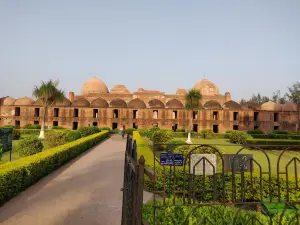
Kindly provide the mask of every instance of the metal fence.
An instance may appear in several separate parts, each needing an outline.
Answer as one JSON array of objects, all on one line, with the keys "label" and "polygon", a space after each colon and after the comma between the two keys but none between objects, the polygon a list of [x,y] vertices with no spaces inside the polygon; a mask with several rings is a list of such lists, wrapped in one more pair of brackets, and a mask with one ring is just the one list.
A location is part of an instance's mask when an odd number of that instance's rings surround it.
[{"label": "metal fence", "polygon": [[[137,146],[130,136],[127,139],[124,169],[123,203],[122,218],[122,225],[128,225],[153,224],[157,225],[172,224],[176,225],[195,224],[289,224],[293,225],[300,224],[300,217],[297,209],[300,205],[299,160],[300,146],[285,146],[283,150],[270,151],[262,148],[272,149],[272,146],[254,146],[245,145],[240,148],[234,145],[153,145],[152,149],[154,154],[152,170],[146,169],[143,155],[137,161]],[[143,191],[146,187],[153,195],[153,203],[147,205],[147,221],[142,221],[143,201]],[[160,157],[162,154],[174,156],[174,152],[183,156],[183,161],[178,163],[176,157],[171,158],[170,164],[161,163]],[[152,212],[149,217],[149,206]],[[227,154],[229,149],[232,154]],[[145,181],[144,177],[150,178]]]}]

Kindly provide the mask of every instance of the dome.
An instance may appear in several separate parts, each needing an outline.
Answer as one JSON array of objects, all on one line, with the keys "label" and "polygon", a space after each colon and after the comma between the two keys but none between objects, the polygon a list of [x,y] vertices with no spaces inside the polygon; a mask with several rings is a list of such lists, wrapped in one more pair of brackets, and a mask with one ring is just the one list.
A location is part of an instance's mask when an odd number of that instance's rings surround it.
[{"label": "dome", "polygon": [[2,105],[8,106],[13,105],[14,105],[16,100],[10,97],[4,97],[2,100]]},{"label": "dome", "polygon": [[242,108],[247,109],[260,110],[261,108],[261,106],[260,105],[253,102],[247,102],[243,104],[242,103]]},{"label": "dome", "polygon": [[34,104],[34,100],[28,97],[22,97],[24,98],[20,98],[15,101],[15,105],[30,105]]},{"label": "dome", "polygon": [[287,103],[283,104],[283,108],[282,106],[283,111],[297,111],[297,105],[295,103],[289,102],[285,102]]},{"label": "dome", "polygon": [[115,99],[110,102],[110,107],[119,108],[127,108],[127,104],[124,100],[117,98],[119,99]]},{"label": "dome", "polygon": [[84,96],[92,94],[104,94],[108,93],[108,89],[105,83],[99,79],[95,77],[86,82],[81,89],[81,95],[85,95]]},{"label": "dome", "polygon": [[274,111],[282,111],[282,106],[281,104],[270,101],[267,102],[261,105],[261,110]]},{"label": "dome", "polygon": [[109,105],[106,100],[105,100],[101,98],[98,98],[94,100],[91,102],[91,107],[96,108],[108,108],[109,106]]},{"label": "dome", "polygon": [[148,103],[149,107],[152,108],[164,108],[164,106],[165,108],[164,103],[157,99],[152,99],[154,100],[150,100]]},{"label": "dome", "polygon": [[58,102],[57,101],[54,105],[54,106],[61,107],[68,107],[72,105],[71,101],[69,99],[65,98],[63,99],[65,100]]},{"label": "dome", "polygon": [[226,109],[241,109],[241,105],[234,101],[230,100],[230,101],[224,103],[223,108]]},{"label": "dome", "polygon": [[219,102],[218,102],[214,100],[210,100],[208,101],[204,104],[204,108],[209,109],[222,109],[222,108]]},{"label": "dome", "polygon": [[187,91],[185,89],[179,88],[178,88],[176,92],[177,95],[183,95],[183,96],[187,94]]},{"label": "dome", "polygon": [[131,108],[146,108],[146,104],[141,100],[137,98],[132,100],[128,103],[128,107]]},{"label": "dome", "polygon": [[79,98],[81,99],[77,99],[72,102],[72,106],[75,107],[90,107],[90,105],[89,101],[83,98]]},{"label": "dome", "polygon": [[110,92],[112,94],[130,94],[130,91],[123,85],[117,85],[113,87]]},{"label": "dome", "polygon": [[184,107],[181,101],[180,101],[176,99],[173,99],[169,101],[166,103],[166,106],[169,108],[183,108]]},{"label": "dome", "polygon": [[219,91],[216,85],[210,81],[206,79],[202,79],[193,86],[193,89],[198,90],[199,90],[202,95],[219,95]]}]

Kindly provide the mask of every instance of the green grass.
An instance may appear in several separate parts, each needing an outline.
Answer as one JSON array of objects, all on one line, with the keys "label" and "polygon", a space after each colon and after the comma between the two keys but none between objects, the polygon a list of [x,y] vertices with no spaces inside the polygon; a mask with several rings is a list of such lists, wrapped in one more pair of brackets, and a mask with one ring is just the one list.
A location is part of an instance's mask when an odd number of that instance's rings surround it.
[{"label": "green grass", "polygon": [[[193,144],[204,144],[217,145],[216,147],[221,150],[224,154],[235,154],[238,150],[242,148],[242,146],[240,145],[236,145],[231,143],[226,139],[192,139]],[[269,171],[267,167],[268,163],[267,159],[263,152],[258,150],[251,150],[245,149],[240,152],[240,154],[253,154],[253,158],[262,166],[263,172]],[[280,162],[280,172],[284,172],[285,171],[285,167],[293,157],[298,157],[300,160],[300,152],[290,151],[286,151],[283,155]],[[277,173],[277,161],[281,151],[275,150],[265,150],[265,151],[269,157],[270,161],[271,171],[273,173]],[[294,175],[294,170],[293,163],[289,169],[289,172],[293,172]],[[299,174],[300,172],[300,166],[298,163],[298,167],[297,170]],[[175,138],[177,139],[186,140],[186,138]],[[258,169],[258,168],[255,164],[254,169]]]},{"label": "green grass", "polygon": [[[23,135],[22,135],[20,140],[13,140],[12,143],[12,161],[13,161],[20,158],[18,151],[17,153],[17,148],[21,140],[27,137],[33,136],[31,135],[25,134]],[[10,152],[5,152],[4,154],[3,152],[2,158],[0,162],[0,164],[3,164],[10,161]],[[43,150],[45,150],[49,148],[47,144],[47,142],[43,141],[42,141],[44,146]]]}]

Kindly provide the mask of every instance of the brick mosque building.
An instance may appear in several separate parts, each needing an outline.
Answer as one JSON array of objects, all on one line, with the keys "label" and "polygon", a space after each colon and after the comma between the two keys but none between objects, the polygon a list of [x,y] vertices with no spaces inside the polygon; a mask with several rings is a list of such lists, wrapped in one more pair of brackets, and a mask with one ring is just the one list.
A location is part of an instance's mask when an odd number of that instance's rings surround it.
[{"label": "brick mosque building", "polygon": [[[177,89],[176,94],[166,94],[162,92],[154,90],[145,90],[141,87],[135,92],[131,93],[124,85],[117,85],[109,91],[105,83],[98,78],[94,77],[85,83],[81,90],[81,95],[76,95],[71,91],[68,97],[62,102],[50,107],[46,113],[46,127],[59,126],[71,129],[76,129],[81,126],[92,126],[116,128],[120,128],[124,125],[127,127],[144,128],[155,126],[166,129],[179,128],[188,128],[191,114],[184,109],[186,89]],[[228,130],[247,130],[259,128],[265,132],[270,132],[274,130],[288,130],[292,132],[296,132],[297,116],[297,107],[292,103],[279,104],[270,101],[261,105],[252,103],[248,103],[241,105],[231,99],[231,95],[228,91],[223,95],[219,93],[218,87],[213,83],[206,79],[202,79],[192,87],[201,91],[202,97],[200,108],[198,111],[193,112],[193,130],[198,132],[204,129],[212,129],[217,133],[222,133]],[[9,125],[13,125],[17,127],[23,127],[28,124],[41,124],[43,109],[39,101],[26,97],[15,99],[11,97],[4,97],[0,99],[0,126]]]}]

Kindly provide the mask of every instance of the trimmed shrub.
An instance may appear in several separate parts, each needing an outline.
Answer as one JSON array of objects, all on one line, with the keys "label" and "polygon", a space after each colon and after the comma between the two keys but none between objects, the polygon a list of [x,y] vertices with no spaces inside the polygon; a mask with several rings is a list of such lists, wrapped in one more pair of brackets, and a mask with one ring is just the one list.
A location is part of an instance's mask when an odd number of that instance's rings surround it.
[{"label": "trimmed shrub", "polygon": [[184,141],[180,139],[170,139],[172,140],[168,140],[166,144],[167,151],[170,152],[174,152],[175,149],[183,145],[186,145],[185,141]]},{"label": "trimmed shrub", "polygon": [[[288,148],[288,146],[292,146],[294,147],[289,147],[291,151],[292,150],[296,150],[300,151],[300,140],[286,140],[268,139],[247,139],[247,144],[252,145],[262,145],[259,147],[263,149],[280,150]],[[264,146],[265,145],[267,146]]]},{"label": "trimmed shrub", "polygon": [[142,137],[148,137],[149,135],[149,129],[145,128],[146,129],[139,129],[137,130],[140,134]]},{"label": "trimmed shrub", "polygon": [[270,133],[277,135],[275,134],[289,134],[289,132],[284,130],[275,130]]},{"label": "trimmed shrub", "polygon": [[0,142],[0,161],[1,161],[3,153],[3,146]]},{"label": "trimmed shrub", "polygon": [[17,152],[18,152],[20,156],[25,157],[23,156],[28,156],[33,155],[42,151],[43,147],[41,140],[35,137],[29,137],[20,141],[20,142],[17,148]]},{"label": "trimmed shrub", "polygon": [[227,130],[226,132],[225,130],[224,138],[229,138],[229,137],[233,130]]},{"label": "trimmed shrub", "polygon": [[178,132],[185,132],[185,129],[183,128],[179,128],[175,131]]},{"label": "trimmed shrub", "polygon": [[81,134],[82,137],[86,137],[93,134],[100,132],[99,128],[98,128],[94,126],[89,126],[91,127],[80,127],[78,130]]},{"label": "trimmed shrub", "polygon": [[[21,135],[39,135],[41,130],[39,129],[15,129],[19,131],[20,131]],[[50,130],[45,130],[45,134],[46,133]]]},{"label": "trimmed shrub", "polygon": [[38,124],[32,124],[34,125],[30,124],[28,124],[23,128],[26,129],[41,129],[41,126]]},{"label": "trimmed shrub", "polygon": [[247,142],[247,138],[250,138],[248,137],[250,136],[245,133],[241,131],[231,131],[233,132],[229,133],[229,140],[231,143],[240,144],[246,144]]},{"label": "trimmed shrub", "polygon": [[45,138],[48,146],[51,148],[56,147],[62,145],[66,143],[67,133],[68,132],[57,130],[54,130],[50,131],[45,134]]},{"label": "trimmed shrub", "polygon": [[28,187],[35,183],[43,177],[47,175],[58,168],[64,164],[97,144],[102,141],[109,136],[109,131],[103,131],[101,132],[75,141],[58,147],[46,150],[37,154],[16,160],[0,165],[0,205],[4,203],[21,192]]},{"label": "trimmed shrub", "polygon": [[210,129],[205,129],[201,131],[201,136],[206,139],[212,139],[215,135],[215,133]]},{"label": "trimmed shrub", "polygon": [[59,126],[53,126],[52,129],[65,129],[63,127]]},{"label": "trimmed shrub", "polygon": [[81,133],[79,131],[75,130],[71,130],[67,132],[66,136],[66,140],[67,142],[71,142],[81,138]]},{"label": "trimmed shrub", "polygon": [[136,140],[137,148],[137,156],[139,160],[139,157],[143,155],[145,159],[148,159],[145,162],[147,167],[148,167],[152,168],[154,164],[154,156],[153,152],[149,146],[144,140],[138,131],[133,131],[133,140]]},{"label": "trimmed shrub", "polygon": [[109,131],[112,129],[108,127],[104,127],[99,129],[101,131],[107,130],[108,131]]},{"label": "trimmed shrub", "polygon": [[19,130],[15,129],[13,129],[12,132],[12,139],[15,140],[19,140],[21,137],[21,132]]},{"label": "trimmed shrub", "polygon": [[153,135],[156,131],[160,131],[160,128],[158,127],[153,127],[149,129],[148,132],[147,136],[151,141],[153,137]]},{"label": "trimmed shrub", "polygon": [[248,130],[247,133],[251,135],[254,134],[264,134],[260,129],[256,129],[254,130]]},{"label": "trimmed shrub", "polygon": [[300,135],[284,134],[275,134],[272,133],[268,134],[252,134],[251,136],[255,139],[278,139],[295,140],[300,140]]},{"label": "trimmed shrub", "polygon": [[160,130],[158,130],[154,132],[152,137],[153,145],[157,145],[156,148],[157,151],[162,151],[166,149],[166,144],[172,137],[172,132],[168,131]]},{"label": "trimmed shrub", "polygon": [[133,131],[137,130],[134,128],[129,128],[127,129],[126,130],[126,134],[128,134],[132,135],[133,133]]},{"label": "trimmed shrub", "polygon": [[[251,224],[257,225],[260,224],[271,224],[269,217],[257,212],[253,211],[240,210],[237,208],[219,205],[197,207],[183,206],[183,199],[178,197],[176,199],[172,198],[166,198],[164,202],[162,200],[156,201],[154,206],[154,203],[147,203],[143,205],[143,211],[142,220],[146,221],[150,224],[158,224],[162,225],[177,224],[186,224],[190,225],[207,224],[232,224],[241,225],[246,223],[244,222],[250,220]],[[253,217],[260,222],[251,223]],[[199,223],[199,221],[210,221],[207,223]],[[153,214],[154,210],[156,211],[155,218],[155,222]]]},{"label": "trimmed shrub", "polygon": [[14,130],[15,126],[11,125],[4,125],[3,128],[13,128]]}]

